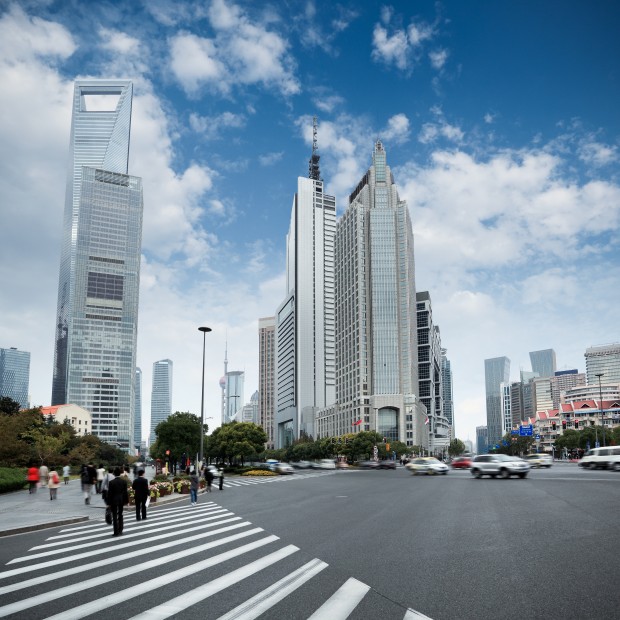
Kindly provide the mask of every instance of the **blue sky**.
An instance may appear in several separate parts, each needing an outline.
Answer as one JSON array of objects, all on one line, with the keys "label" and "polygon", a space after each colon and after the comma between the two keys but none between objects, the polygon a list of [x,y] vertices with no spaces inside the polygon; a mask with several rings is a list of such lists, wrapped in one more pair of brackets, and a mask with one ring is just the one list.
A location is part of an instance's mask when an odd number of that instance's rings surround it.
[{"label": "blue sky", "polygon": [[620,10],[614,2],[346,2],[136,1],[132,2],[0,1],[0,316],[0,346],[31,351],[31,396],[34,404],[50,404],[53,341],[73,80],[86,77],[134,79],[134,97],[130,173],[143,178],[145,196],[138,357],[144,376],[144,417],[148,419],[152,362],[166,357],[175,361],[173,409],[199,412],[202,338],[196,327],[206,324],[214,329],[207,339],[206,415],[219,419],[219,386],[226,340],[230,369],[246,371],[246,401],[257,387],[257,318],[272,314],[284,294],[284,243],[297,176],[305,176],[311,147],[311,116],[318,115],[322,175],[342,214],[349,194],[370,164],[373,140],[382,139],[402,198],[408,201],[415,231],[417,289],[431,292],[435,319],[453,367],[457,437],[475,439],[475,426],[485,424],[483,359],[507,354],[512,362],[511,378],[530,368],[528,351],[554,347],[560,368],[585,369],[583,354],[587,346],[619,341],[620,118]]}]

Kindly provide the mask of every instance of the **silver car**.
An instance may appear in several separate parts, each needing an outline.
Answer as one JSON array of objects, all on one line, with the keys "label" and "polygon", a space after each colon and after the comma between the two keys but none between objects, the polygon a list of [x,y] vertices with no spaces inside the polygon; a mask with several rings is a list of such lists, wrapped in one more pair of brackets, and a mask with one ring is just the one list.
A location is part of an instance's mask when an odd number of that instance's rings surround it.
[{"label": "silver car", "polygon": [[502,478],[508,478],[513,475],[517,476],[521,478],[525,478],[530,470],[530,464],[519,457],[502,454],[489,454],[485,455],[478,455],[472,460],[471,471],[472,475],[476,478],[480,478],[486,474],[493,478],[499,476]]}]

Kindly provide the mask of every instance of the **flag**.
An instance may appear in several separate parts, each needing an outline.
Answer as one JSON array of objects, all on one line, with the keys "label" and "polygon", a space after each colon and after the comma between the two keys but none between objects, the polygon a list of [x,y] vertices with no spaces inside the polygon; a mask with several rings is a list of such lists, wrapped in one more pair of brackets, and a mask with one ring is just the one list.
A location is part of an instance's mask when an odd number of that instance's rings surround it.
[{"label": "flag", "polygon": [[351,424],[354,426],[360,425],[362,423],[362,419],[361,418]]},{"label": "flag", "polygon": [[429,417],[427,416],[426,415],[425,422],[424,421],[425,425],[428,425],[429,423]]}]

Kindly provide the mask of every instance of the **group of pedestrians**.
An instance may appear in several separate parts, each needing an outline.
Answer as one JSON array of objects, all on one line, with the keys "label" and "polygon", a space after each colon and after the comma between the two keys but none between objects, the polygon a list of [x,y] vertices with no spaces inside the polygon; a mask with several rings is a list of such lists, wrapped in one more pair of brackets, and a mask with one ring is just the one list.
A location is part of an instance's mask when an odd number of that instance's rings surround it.
[{"label": "group of pedestrians", "polygon": [[32,494],[36,493],[39,487],[47,487],[50,494],[50,500],[54,500],[57,499],[57,490],[60,485],[60,479],[58,473],[54,467],[49,468],[43,463],[38,469],[34,464],[27,470],[27,481],[29,485],[29,493]]},{"label": "group of pedestrians", "polygon": [[[190,483],[190,502],[193,507],[198,504],[198,494],[200,487],[200,478],[196,470],[187,468],[185,473],[189,475]],[[206,465],[202,472],[204,478],[206,482],[205,492],[210,493],[212,490],[213,483],[215,479],[215,475],[213,471],[213,466]],[[223,468],[218,471],[218,486],[219,490],[223,490],[224,474]]]}]

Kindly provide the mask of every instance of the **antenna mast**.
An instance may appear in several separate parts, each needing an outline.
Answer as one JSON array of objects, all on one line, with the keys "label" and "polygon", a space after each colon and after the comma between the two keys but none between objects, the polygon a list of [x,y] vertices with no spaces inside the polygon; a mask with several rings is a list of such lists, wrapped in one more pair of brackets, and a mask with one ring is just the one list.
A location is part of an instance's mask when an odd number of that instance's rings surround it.
[{"label": "antenna mast", "polygon": [[317,118],[316,114],[313,118],[313,134],[312,153],[311,157],[309,161],[309,178],[319,181],[323,179],[320,178],[320,172],[319,165],[320,155],[318,154],[317,135]]}]

